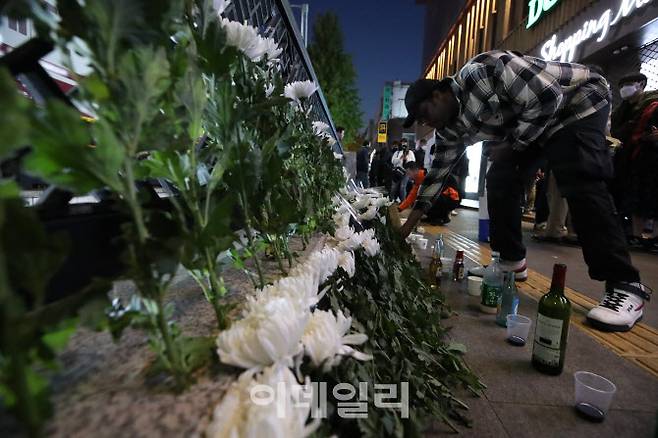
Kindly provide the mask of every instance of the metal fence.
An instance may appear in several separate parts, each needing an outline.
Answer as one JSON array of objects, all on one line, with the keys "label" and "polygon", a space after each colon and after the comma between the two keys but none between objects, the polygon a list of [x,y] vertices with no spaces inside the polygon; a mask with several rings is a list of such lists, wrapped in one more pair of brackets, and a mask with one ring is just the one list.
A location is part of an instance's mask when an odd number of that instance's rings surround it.
[{"label": "metal fence", "polygon": [[640,48],[639,53],[640,63],[639,70],[647,76],[647,90],[658,90],[658,40],[656,40]]},{"label": "metal fence", "polygon": [[[300,35],[289,4],[287,0],[234,0],[229,5],[224,13],[226,17],[234,21],[245,22],[257,28],[263,37],[272,37],[279,45],[283,51],[280,57],[282,77],[287,82],[311,80],[319,85],[317,78],[303,41]],[[311,115],[314,120],[323,121],[329,125],[336,140],[335,151],[342,153],[342,145],[338,136],[330,113],[321,89],[319,89],[310,99],[312,106]]]}]

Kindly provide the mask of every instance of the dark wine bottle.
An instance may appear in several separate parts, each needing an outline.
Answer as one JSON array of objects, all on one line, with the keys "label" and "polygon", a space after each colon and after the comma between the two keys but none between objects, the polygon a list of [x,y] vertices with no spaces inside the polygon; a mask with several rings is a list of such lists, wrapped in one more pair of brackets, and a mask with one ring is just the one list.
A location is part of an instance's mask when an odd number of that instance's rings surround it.
[{"label": "dark wine bottle", "polygon": [[532,364],[540,372],[552,375],[559,375],[563,370],[564,365],[571,311],[571,304],[564,294],[565,281],[567,267],[563,264],[555,264],[550,291],[539,300],[532,357]]}]

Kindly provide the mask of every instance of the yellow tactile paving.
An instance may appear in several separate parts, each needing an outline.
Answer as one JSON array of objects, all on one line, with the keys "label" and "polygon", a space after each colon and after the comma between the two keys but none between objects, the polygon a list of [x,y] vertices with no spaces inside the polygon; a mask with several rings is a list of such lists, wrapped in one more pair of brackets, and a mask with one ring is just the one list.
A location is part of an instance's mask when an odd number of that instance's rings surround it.
[{"label": "yellow tactile paving", "polygon": [[[631,331],[624,333],[605,333],[594,329],[585,323],[585,315],[589,309],[595,305],[597,301],[570,288],[565,288],[565,294],[572,303],[572,311],[571,323],[582,330],[611,351],[645,369],[658,378],[658,330],[644,324],[637,324]],[[477,263],[488,263],[492,254],[488,247],[456,233],[444,227],[426,226],[426,232],[435,235],[439,233],[443,233],[445,243],[455,249],[463,249],[466,257]],[[519,291],[537,300],[549,289],[551,279],[533,270],[529,269],[527,282],[517,283]]]}]

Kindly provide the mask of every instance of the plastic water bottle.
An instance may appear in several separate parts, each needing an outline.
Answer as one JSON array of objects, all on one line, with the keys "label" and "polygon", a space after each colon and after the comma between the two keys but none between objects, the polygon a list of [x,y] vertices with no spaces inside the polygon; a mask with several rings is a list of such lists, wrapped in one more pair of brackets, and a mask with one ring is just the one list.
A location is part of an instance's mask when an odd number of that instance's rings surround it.
[{"label": "plastic water bottle", "polygon": [[443,239],[443,235],[439,234],[436,241],[435,246],[437,251],[440,258],[444,256],[444,251],[445,245]]},{"label": "plastic water bottle", "polygon": [[515,276],[514,272],[504,272],[504,284],[501,296],[498,301],[498,305],[496,319],[496,323],[501,326],[506,327],[507,325],[507,316],[511,314],[516,315],[518,310],[519,300],[519,296],[515,284]]},{"label": "plastic water bottle", "polygon": [[499,252],[492,252],[492,261],[486,269],[484,275],[482,285],[480,309],[485,313],[496,314],[498,306],[498,298],[502,295],[503,281],[503,272],[499,264]]}]

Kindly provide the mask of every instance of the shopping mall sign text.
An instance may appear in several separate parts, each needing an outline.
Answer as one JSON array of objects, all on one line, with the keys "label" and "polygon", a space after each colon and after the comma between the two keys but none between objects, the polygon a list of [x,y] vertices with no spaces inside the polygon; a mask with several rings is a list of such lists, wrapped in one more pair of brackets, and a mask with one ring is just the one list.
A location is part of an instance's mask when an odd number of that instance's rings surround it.
[{"label": "shopping mall sign text", "polygon": [[540,18],[557,4],[559,0],[530,0],[528,4],[528,18],[526,28],[529,28],[539,21]]},{"label": "shopping mall sign text", "polygon": [[627,17],[635,11],[654,1],[652,0],[620,0],[620,4],[616,12],[611,8],[604,11],[598,19],[591,19],[587,20],[580,26],[579,30],[562,41],[558,41],[557,34],[555,34],[541,46],[541,55],[544,59],[551,60],[559,60],[563,62],[570,62],[574,60],[576,51],[580,44],[598,35],[596,41],[601,42],[606,38],[609,32],[610,28],[619,23],[621,19]]}]

